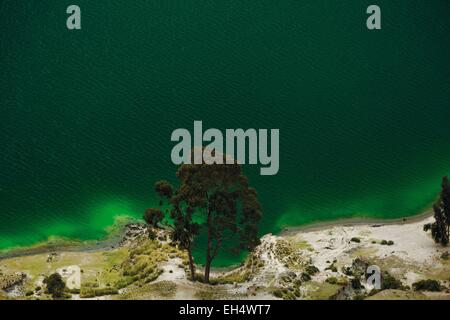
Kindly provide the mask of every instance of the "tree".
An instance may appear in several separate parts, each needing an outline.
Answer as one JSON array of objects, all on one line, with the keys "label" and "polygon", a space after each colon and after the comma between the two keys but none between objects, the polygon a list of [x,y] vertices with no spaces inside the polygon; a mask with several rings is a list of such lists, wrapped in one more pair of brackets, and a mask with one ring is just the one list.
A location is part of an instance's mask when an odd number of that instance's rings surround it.
[{"label": "tree", "polygon": [[174,190],[173,191],[173,186],[168,182],[164,180],[162,180],[155,183],[155,192],[161,197],[161,201],[160,204],[162,204],[162,200],[165,198],[169,199],[172,197]]},{"label": "tree", "polygon": [[179,242],[181,247],[187,251],[188,255],[190,272],[191,274],[191,280],[195,282],[195,267],[193,253],[192,255],[194,239],[199,233],[200,228],[199,224],[194,221],[192,217],[193,216],[193,212],[192,208],[185,204],[183,206],[183,200],[178,199],[174,199],[173,208],[171,211],[170,215],[173,220],[173,225],[172,240]]},{"label": "tree", "polygon": [[170,215],[173,220],[173,239],[179,242],[188,252],[192,278],[194,278],[194,267],[192,255],[193,243],[201,228],[206,228],[207,236],[204,282],[209,283],[211,265],[226,240],[232,236],[239,239],[237,248],[251,250],[259,244],[258,233],[258,223],[261,217],[261,207],[258,201],[256,189],[249,187],[248,179],[243,175],[240,164],[185,164],[180,166],[177,172],[177,176],[180,182],[178,189],[174,190],[172,186],[166,181],[160,181],[156,183],[155,190],[162,198],[166,198],[171,207]]},{"label": "tree", "polygon": [[240,249],[253,249],[259,242],[257,235],[257,224],[261,217],[261,208],[257,198],[256,190],[249,187],[248,180],[242,173],[241,166],[237,164],[201,164],[195,165],[185,164],[180,167],[177,174],[181,184],[177,196],[190,204],[192,211],[197,213],[203,220],[202,224],[207,230],[207,240],[204,282],[209,283],[210,270],[212,262],[222,247],[227,234],[231,236],[238,235]]},{"label": "tree", "polygon": [[[171,207],[170,212],[170,216],[173,221],[170,225],[166,224],[166,227],[172,228],[171,236],[172,240],[178,242],[181,248],[185,249],[188,253],[190,273],[191,273],[191,280],[195,281],[195,270],[194,259],[192,254],[194,238],[199,233],[199,225],[193,221],[192,215],[193,213],[193,203],[188,203],[185,198],[178,196],[174,196],[174,188],[170,183],[164,180],[162,180],[155,183],[155,191],[160,197],[160,207],[164,204],[165,199]],[[155,219],[159,222],[163,221],[164,213],[159,209],[152,208],[147,210],[143,218],[151,225]]]},{"label": "tree", "polygon": [[62,278],[60,274],[56,273],[52,274],[44,280],[44,283],[47,287],[48,292],[52,295],[53,298],[60,298],[63,296],[66,285]]},{"label": "tree", "polygon": [[441,201],[441,205],[443,212],[444,219],[447,227],[447,241],[448,241],[450,233],[450,184],[449,180],[447,176],[444,176],[442,182]]},{"label": "tree", "polygon": [[424,225],[424,231],[428,231],[431,230],[432,237],[436,243],[439,243],[445,246],[449,243],[450,231],[450,183],[447,177],[443,177],[442,182],[442,188],[439,200],[435,203],[433,207],[435,222]]},{"label": "tree", "polygon": [[157,227],[159,223],[163,220],[164,216],[163,212],[160,209],[156,208],[150,208],[146,210],[144,214],[144,219],[146,222],[148,224],[154,227]]}]

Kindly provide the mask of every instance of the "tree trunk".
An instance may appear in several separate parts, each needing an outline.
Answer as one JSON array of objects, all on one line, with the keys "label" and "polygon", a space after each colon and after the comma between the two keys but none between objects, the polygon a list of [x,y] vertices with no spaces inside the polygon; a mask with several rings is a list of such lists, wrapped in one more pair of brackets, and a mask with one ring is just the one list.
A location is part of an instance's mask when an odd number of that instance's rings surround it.
[{"label": "tree trunk", "polygon": [[195,281],[195,268],[193,259],[192,254],[191,248],[189,247],[187,251],[188,251],[189,263],[190,270],[191,274],[191,280],[194,281]]},{"label": "tree trunk", "polygon": [[212,259],[207,259],[205,266],[205,271],[204,282],[208,284],[209,284],[210,278],[209,280],[210,276],[211,260]]},{"label": "tree trunk", "polygon": [[204,283],[209,283],[210,273],[212,259],[211,252],[211,243],[210,236],[208,236],[208,243],[206,260],[205,267]]},{"label": "tree trunk", "polygon": [[215,247],[213,251],[212,248],[212,241],[209,241],[209,245],[207,257],[205,267],[205,283],[209,283],[210,273],[211,265],[213,260],[216,256],[218,251],[221,246],[221,239],[219,239],[218,242]]},{"label": "tree trunk", "polygon": [[211,221],[211,215],[212,214],[208,213],[207,223],[208,229],[207,249],[206,258],[205,268],[204,281],[205,283],[209,283],[210,271],[212,259],[211,251],[212,249],[212,240]]}]

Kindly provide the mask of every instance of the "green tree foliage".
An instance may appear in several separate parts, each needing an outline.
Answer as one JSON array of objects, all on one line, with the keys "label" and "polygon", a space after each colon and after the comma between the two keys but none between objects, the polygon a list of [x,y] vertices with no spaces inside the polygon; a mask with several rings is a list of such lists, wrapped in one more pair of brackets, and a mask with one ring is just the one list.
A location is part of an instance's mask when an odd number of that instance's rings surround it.
[{"label": "green tree foliage", "polygon": [[435,203],[433,207],[435,222],[424,225],[424,231],[428,231],[431,230],[432,237],[436,243],[439,243],[445,246],[449,243],[450,229],[450,185],[448,177],[444,177],[442,181],[442,188],[439,200]]},{"label": "green tree foliage", "polygon": [[146,222],[148,224],[154,227],[157,227],[159,223],[161,223],[164,217],[164,215],[162,211],[158,208],[150,208],[146,210],[144,214],[144,219]]},{"label": "green tree foliage", "polygon": [[261,207],[257,197],[257,191],[249,186],[248,179],[244,176],[240,164],[185,164],[179,167],[177,174],[179,181],[179,186],[176,190],[166,181],[158,181],[155,185],[155,191],[163,199],[167,199],[170,206],[170,216],[173,221],[173,240],[178,241],[187,251],[189,256],[192,279],[196,276],[192,254],[193,243],[201,228],[206,228],[207,236],[205,271],[204,282],[209,283],[211,264],[228,237],[238,238],[238,248],[250,250],[259,244],[258,231],[258,223],[261,217]]},{"label": "green tree foliage", "polygon": [[[193,221],[191,207],[182,202],[177,198],[174,197],[174,188],[170,183],[164,180],[162,180],[155,183],[155,193],[160,196],[160,206],[164,205],[164,199],[171,208],[166,210],[166,214],[169,214],[173,221],[173,224],[164,224],[172,230],[171,234],[172,240],[178,242],[182,248],[187,251],[189,259],[189,266],[192,280],[195,280],[195,267],[192,253],[194,237],[199,233],[199,225]],[[157,224],[163,222],[165,214],[161,209],[155,208],[146,209],[144,216],[144,220],[150,225],[157,227]]]},{"label": "green tree foliage", "polygon": [[66,286],[60,274],[56,273],[55,273],[53,274],[52,274],[44,280],[44,284],[46,285],[47,289],[47,291],[51,294],[54,299],[63,297]]}]

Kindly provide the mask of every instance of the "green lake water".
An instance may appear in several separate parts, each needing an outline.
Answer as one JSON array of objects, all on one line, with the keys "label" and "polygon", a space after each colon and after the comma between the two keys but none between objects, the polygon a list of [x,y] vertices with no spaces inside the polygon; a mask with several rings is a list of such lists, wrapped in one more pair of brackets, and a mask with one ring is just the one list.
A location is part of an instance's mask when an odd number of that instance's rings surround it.
[{"label": "green lake water", "polygon": [[[204,128],[280,128],[280,172],[275,176],[259,176],[259,166],[245,166],[244,170],[259,193],[264,215],[260,225],[261,233],[278,232],[284,227],[349,217],[397,218],[416,214],[427,208],[438,192],[441,177],[450,173],[450,2],[446,0],[376,0],[382,11],[382,31],[369,31],[366,27],[366,9],[373,1],[301,0],[222,1],[202,0],[142,0],[74,1],[82,10],[82,31],[66,30],[66,8],[70,3],[57,0],[0,1],[0,249],[30,245],[54,236],[90,239],[101,237],[117,215],[141,216],[144,209],[157,204],[152,185],[158,179],[175,180],[176,167],[170,162],[171,132],[177,128],[193,129],[193,120],[202,120]],[[215,266],[221,266],[236,262],[239,258],[224,251]],[[201,249],[196,256],[201,261]]]}]

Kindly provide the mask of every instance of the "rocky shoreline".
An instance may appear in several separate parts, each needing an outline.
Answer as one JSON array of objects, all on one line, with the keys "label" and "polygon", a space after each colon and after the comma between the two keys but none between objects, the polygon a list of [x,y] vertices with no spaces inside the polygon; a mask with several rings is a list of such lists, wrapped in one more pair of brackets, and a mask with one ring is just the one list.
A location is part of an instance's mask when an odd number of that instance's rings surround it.
[{"label": "rocky shoreline", "polygon": [[[422,230],[422,225],[430,221],[430,216],[412,221],[393,224],[342,224],[306,230],[292,230],[279,236],[268,234],[261,238],[261,243],[240,267],[224,271],[219,269],[213,270],[211,285],[189,281],[187,254],[171,242],[167,230],[154,230],[154,239],[150,239],[148,226],[138,223],[125,224],[120,238],[112,245],[94,250],[59,250],[0,258],[0,299],[50,299],[43,286],[43,279],[52,272],[59,272],[66,280],[70,299],[347,299],[450,299],[450,266],[447,249],[435,244],[429,235]],[[380,271],[382,281],[380,289],[368,280],[367,269],[375,265]]]}]

